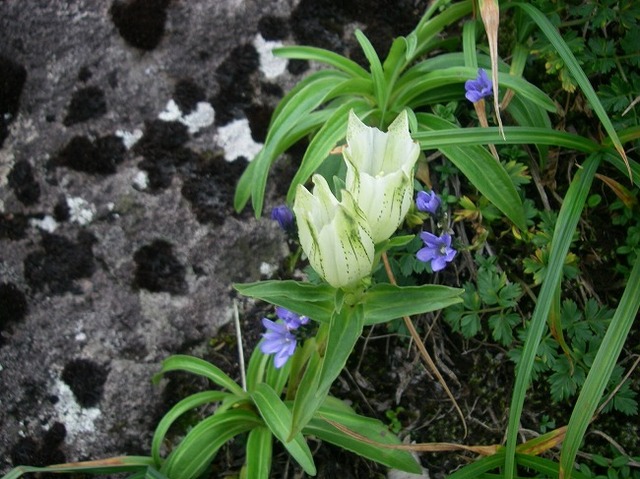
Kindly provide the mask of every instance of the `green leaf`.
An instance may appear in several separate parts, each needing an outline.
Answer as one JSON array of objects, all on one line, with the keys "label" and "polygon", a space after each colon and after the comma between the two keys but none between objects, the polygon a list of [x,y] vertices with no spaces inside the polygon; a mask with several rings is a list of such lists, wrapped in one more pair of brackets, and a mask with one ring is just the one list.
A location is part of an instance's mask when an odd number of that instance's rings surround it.
[{"label": "green leaf", "polygon": [[592,365],[575,405],[569,422],[560,460],[561,469],[567,473],[571,470],[578,450],[591,419],[598,406],[600,400],[615,366],[640,306],[640,256],[638,256],[630,275],[622,297]]},{"label": "green leaf", "polygon": [[[523,231],[527,229],[524,208],[518,192],[503,165],[495,160],[487,150],[479,146],[459,147],[458,145],[438,148],[469,180],[483,195],[501,211],[517,226]],[[455,128],[453,124],[432,115],[424,114],[417,114],[418,120],[421,126],[426,129],[440,129]]]},{"label": "green leaf", "polygon": [[[502,138],[497,127],[484,128],[476,127],[461,128],[455,127],[450,129],[440,128],[434,130],[417,132],[411,136],[420,143],[421,149],[434,149],[444,146],[458,146],[492,144],[499,145],[516,144],[554,145],[587,153],[593,153],[602,147],[590,139],[573,134],[554,130],[550,128],[536,127],[504,127],[506,139]],[[513,99],[512,104],[517,100]]]},{"label": "green leaf", "polygon": [[237,435],[250,430],[263,424],[261,420],[252,412],[241,409],[235,409],[217,413],[204,419],[191,429],[187,435],[169,455],[160,471],[172,479],[194,479],[201,475],[211,463],[220,447]]},{"label": "green leaf", "polygon": [[173,423],[183,414],[190,410],[205,404],[222,401],[232,395],[221,391],[205,391],[188,396],[176,404],[166,413],[158,424],[154,433],[151,449],[153,458],[155,462],[156,466],[160,466],[162,461],[160,454],[160,449],[166,434]]},{"label": "green leaf", "polygon": [[219,386],[228,390],[239,397],[244,397],[246,394],[241,387],[220,369],[207,361],[195,357],[184,355],[173,355],[163,361],[161,370],[153,376],[153,380],[156,384],[163,374],[172,371],[183,371],[202,376],[207,378]]},{"label": "green leaf", "polygon": [[339,311],[335,311],[329,324],[322,324],[317,337],[321,337],[326,334],[326,345],[322,357],[317,351],[311,355],[307,368],[296,393],[292,414],[292,435],[299,433],[308,422],[327,397],[331,385],[343,369],[349,356],[362,332],[364,319],[362,303],[355,305],[344,305]]},{"label": "green leaf", "polygon": [[364,295],[364,323],[370,325],[385,322],[404,317],[438,310],[463,301],[460,297],[464,290],[440,285],[398,286],[383,283],[374,285]]},{"label": "green leaf", "polygon": [[482,476],[481,474],[492,470],[502,466],[505,458],[504,450],[501,450],[493,455],[484,457],[461,468],[449,475],[447,479],[476,479]]},{"label": "green leaf", "polygon": [[259,383],[263,382],[265,373],[269,359],[269,355],[263,354],[258,346],[256,346],[253,351],[249,361],[246,376],[247,391],[252,392]]},{"label": "green leaf", "polygon": [[377,443],[392,445],[397,445],[401,444],[397,437],[389,432],[388,428],[381,422],[377,420],[358,415],[345,403],[329,396],[312,419],[303,430],[303,434],[316,436],[322,440],[328,442],[389,467],[416,474],[421,473],[421,467],[408,451],[389,449],[380,446],[369,444],[338,429],[327,421],[338,423],[357,434]]},{"label": "green leaf", "polygon": [[339,314],[334,314],[331,319],[325,353],[323,358],[323,362],[318,389],[325,396],[334,380],[336,379],[344,367],[359,337],[361,336],[364,324],[364,309],[361,303],[354,306],[345,305],[342,309]]},{"label": "green leaf", "polygon": [[505,478],[513,477],[515,470],[515,450],[518,437],[518,427],[527,389],[530,383],[531,375],[536,358],[536,354],[544,331],[557,287],[561,280],[563,271],[564,261],[567,255],[593,179],[599,163],[599,156],[591,155],[574,177],[565,196],[554,230],[548,267],[529,326],[523,352],[518,365],[515,384],[511,402],[506,448],[505,465]]},{"label": "green leaf", "polygon": [[335,289],[326,284],[318,285],[290,280],[281,281],[276,280],[242,284],[237,283],[232,286],[243,295],[259,299],[285,308],[298,314],[307,316],[312,319],[319,322],[328,322],[333,312]]},{"label": "green leaf", "polygon": [[519,315],[515,313],[501,314],[492,315],[489,319],[489,326],[492,331],[492,335],[493,339],[508,347],[513,341],[513,329],[520,321]]},{"label": "green leaf", "polygon": [[[459,66],[440,69],[428,72],[412,80],[399,83],[390,101],[397,108],[408,106],[414,109],[422,103],[417,100],[426,92],[441,87],[449,87],[457,92],[457,98],[464,98],[464,92],[463,85],[465,81],[475,79],[477,75],[477,68]],[[524,98],[536,105],[552,113],[556,112],[557,108],[554,102],[540,89],[523,78],[512,76],[507,73],[499,72],[499,83],[501,87],[513,90]]]},{"label": "green leaf", "polygon": [[378,56],[373,46],[361,30],[356,30],[355,35],[370,65],[372,80],[373,78],[373,91],[379,108],[384,108],[386,105],[386,84],[382,65]]},{"label": "green leaf", "polygon": [[369,78],[369,73],[355,62],[343,56],[328,50],[314,47],[304,46],[289,46],[273,49],[273,54],[284,58],[306,60],[321,62],[338,69],[353,77],[359,77],[365,79]]},{"label": "green leaf", "polygon": [[470,20],[464,23],[463,28],[463,43],[464,63],[466,67],[470,67],[476,69],[478,68],[478,63],[476,53],[476,27],[477,21],[475,20]]},{"label": "green leaf", "polygon": [[149,466],[145,472],[144,473],[144,479],[170,479],[164,475],[154,468],[150,466]]},{"label": "green leaf", "polygon": [[614,127],[591,84],[569,47],[564,40],[562,36],[545,15],[533,6],[527,3],[516,3],[509,4],[517,7],[523,10],[537,24],[541,31],[555,48],[583,92],[592,109],[596,114],[612,141],[616,149],[628,167],[628,161],[620,140]]},{"label": "green leaf", "polygon": [[251,395],[260,413],[266,424],[273,434],[284,446],[296,461],[304,470],[308,474],[312,476],[316,474],[316,470],[311,452],[302,434],[300,433],[295,434],[291,440],[287,439],[290,435],[290,426],[292,422],[292,417],[291,412],[269,385],[263,383],[258,385],[256,389]]},{"label": "green leaf", "polygon": [[295,129],[298,123],[325,101],[328,93],[336,87],[336,83],[345,80],[344,76],[338,75],[334,72],[316,72],[313,82],[308,83],[293,96],[287,97],[288,100],[281,109],[276,109],[266,138],[264,147],[259,156],[254,159],[255,166],[252,166],[251,191],[251,197],[255,213],[258,218],[262,211],[267,179],[270,167],[277,156],[278,151],[283,151],[280,143],[286,140],[288,132]]},{"label": "green leaf", "polygon": [[270,475],[272,458],[272,448],[273,436],[271,432],[267,427],[261,426],[251,430],[248,436],[246,448],[246,457],[245,461],[246,469],[246,477],[252,479],[269,479]]},{"label": "green leaf", "polygon": [[365,118],[364,113],[369,106],[363,101],[358,99],[353,99],[340,106],[333,111],[331,116],[318,132],[308,146],[303,158],[300,166],[290,185],[287,196],[287,202],[293,203],[296,191],[298,185],[305,183],[329,155],[331,151],[339,141],[343,139],[346,134],[349,112],[352,108],[359,118]]}]

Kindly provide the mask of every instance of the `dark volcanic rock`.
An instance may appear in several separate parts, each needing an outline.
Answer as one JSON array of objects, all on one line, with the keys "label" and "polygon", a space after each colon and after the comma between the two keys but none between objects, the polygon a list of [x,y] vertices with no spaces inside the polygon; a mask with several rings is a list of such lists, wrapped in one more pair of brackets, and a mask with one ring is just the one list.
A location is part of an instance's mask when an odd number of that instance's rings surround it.
[{"label": "dark volcanic rock", "polygon": [[113,3],[110,12],[113,21],[123,39],[132,46],[144,50],[152,50],[156,48],[160,42],[164,34],[167,15],[166,9],[171,0],[118,0]]},{"label": "dark volcanic rock", "polygon": [[61,379],[69,386],[80,405],[85,408],[96,406],[99,402],[103,393],[103,387],[108,375],[108,371],[103,367],[90,360],[78,358],[72,360],[66,364],[62,372]]},{"label": "dark volcanic rock", "polygon": [[113,135],[108,135],[92,141],[86,137],[80,136],[73,137],[69,142],[58,154],[54,159],[53,163],[57,166],[64,166],[80,172],[103,175],[116,173],[117,165],[123,161],[126,150],[121,139]]},{"label": "dark volcanic rock", "polygon": [[0,54],[0,84],[0,148],[1,148],[8,134],[8,125],[16,115],[19,107],[21,94],[26,80],[27,74],[25,67],[17,63],[4,55]]},{"label": "dark volcanic rock", "polygon": [[62,123],[66,126],[69,126],[102,116],[107,112],[107,106],[103,91],[97,87],[94,86],[81,89],[74,93],[67,111],[67,115]]},{"label": "dark volcanic rock", "polygon": [[154,242],[141,248],[135,253],[134,258],[137,265],[135,274],[134,287],[138,288],[142,288],[152,292],[167,292],[173,294],[185,294],[187,289],[187,285],[185,281],[185,267],[175,258],[172,245],[164,240],[155,240]]},{"label": "dark volcanic rock", "polygon": [[8,176],[8,184],[13,190],[17,198],[25,205],[32,205],[38,202],[40,195],[40,187],[38,183],[34,178],[33,169],[28,161],[24,160],[17,161]]},{"label": "dark volcanic rock", "polygon": [[31,288],[37,291],[45,290],[50,294],[60,294],[77,291],[73,280],[90,277],[93,273],[95,268],[92,247],[95,239],[90,233],[80,232],[77,243],[55,234],[43,233],[41,241],[42,250],[31,253],[25,259],[24,263],[25,279]]}]

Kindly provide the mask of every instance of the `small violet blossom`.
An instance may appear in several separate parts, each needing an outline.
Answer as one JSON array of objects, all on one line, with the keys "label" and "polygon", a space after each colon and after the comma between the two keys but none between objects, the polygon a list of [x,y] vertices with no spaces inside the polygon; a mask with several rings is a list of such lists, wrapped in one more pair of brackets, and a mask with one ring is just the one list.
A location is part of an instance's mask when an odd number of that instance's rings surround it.
[{"label": "small violet blossom", "polygon": [[493,92],[492,84],[485,70],[483,69],[479,69],[477,78],[474,80],[469,80],[465,82],[465,91],[466,89],[465,97],[471,102],[475,103],[486,97],[491,96]]},{"label": "small violet blossom", "polygon": [[259,347],[264,354],[275,354],[274,360],[274,364],[276,368],[282,367],[290,357],[294,354],[297,344],[296,338],[285,324],[274,322],[266,318],[262,318],[262,324],[267,330],[263,335],[264,340]]},{"label": "small violet blossom", "polygon": [[290,330],[294,330],[299,328],[300,326],[308,324],[309,318],[306,316],[297,315],[297,314],[284,308],[280,307],[276,307],[276,314],[279,318],[283,320],[285,324]]},{"label": "small violet blossom", "polygon": [[285,231],[290,231],[294,224],[294,214],[288,206],[284,205],[280,205],[273,208],[271,212],[271,219],[277,221],[280,227]]},{"label": "small violet blossom", "polygon": [[440,197],[433,191],[428,193],[424,191],[420,191],[417,195],[416,202],[417,209],[420,211],[427,212],[432,215],[435,215],[441,203]]},{"label": "small violet blossom", "polygon": [[448,233],[444,233],[439,237],[427,232],[422,232],[420,236],[424,242],[425,246],[416,253],[416,257],[421,261],[430,263],[432,271],[436,272],[444,269],[447,263],[452,261],[457,254],[456,250],[451,247],[451,237]]},{"label": "small violet blossom", "polygon": [[262,322],[267,331],[263,335],[264,340],[259,347],[264,354],[275,354],[274,361],[275,368],[281,368],[294,353],[297,346],[297,340],[292,331],[309,322],[309,318],[305,316],[301,316],[281,307],[276,307],[276,314],[283,322],[275,322],[263,317]]}]

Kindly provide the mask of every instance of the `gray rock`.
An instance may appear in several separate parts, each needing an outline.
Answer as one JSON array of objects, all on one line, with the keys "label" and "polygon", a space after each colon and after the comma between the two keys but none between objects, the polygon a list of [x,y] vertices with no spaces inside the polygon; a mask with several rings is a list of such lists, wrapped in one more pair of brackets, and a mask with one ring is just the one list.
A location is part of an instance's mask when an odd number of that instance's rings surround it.
[{"label": "gray rock", "polygon": [[[23,67],[27,76],[22,88],[0,93],[19,98],[18,113],[4,112],[9,131],[0,149],[0,434],[0,474],[9,471],[15,460],[34,464],[58,459],[73,461],[130,453],[148,455],[152,431],[163,410],[163,387],[150,384],[162,360],[172,353],[201,351],[231,317],[233,281],[258,281],[263,263],[278,265],[287,253],[283,235],[270,219],[255,220],[251,212],[234,215],[230,197],[245,160],[258,146],[241,123],[219,122],[224,115],[243,121],[243,105],[212,106],[227,80],[246,75],[247,104],[273,109],[277,96],[260,92],[264,82],[286,88],[296,79],[276,63],[259,68],[250,63],[240,74],[219,69],[231,64],[230,52],[249,51],[259,63],[263,40],[256,40],[259,20],[265,16],[288,17],[294,1],[193,1],[9,0],[0,2],[0,55]],[[145,16],[115,25],[113,4],[125,9],[135,4],[150,5],[160,24],[134,24]],[[173,120],[173,133],[136,145],[129,144],[165,120]],[[195,88],[174,99],[179,82]],[[118,30],[150,30],[136,39]],[[237,125],[236,134],[225,137],[227,124]],[[176,110],[176,104],[188,109],[191,97],[193,112]],[[268,192],[268,206],[275,201],[273,192]]]}]

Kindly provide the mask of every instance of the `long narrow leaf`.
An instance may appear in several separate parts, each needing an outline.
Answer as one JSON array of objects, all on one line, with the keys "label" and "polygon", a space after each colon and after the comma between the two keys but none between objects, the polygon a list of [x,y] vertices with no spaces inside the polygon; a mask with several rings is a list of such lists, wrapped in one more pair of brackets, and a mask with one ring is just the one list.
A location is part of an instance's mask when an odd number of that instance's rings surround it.
[{"label": "long narrow leaf", "polygon": [[301,433],[295,434],[291,440],[288,439],[292,420],[291,412],[269,385],[262,382],[251,395],[262,417],[272,433],[279,440],[307,474],[316,475],[316,469],[311,452],[304,438]]},{"label": "long narrow leaf", "polygon": [[171,452],[160,471],[172,479],[195,479],[205,471],[215,456],[220,447],[237,435],[250,430],[263,424],[261,420],[253,413],[245,410],[237,409],[220,412],[206,418],[193,427],[177,448]]},{"label": "long narrow leaf", "polygon": [[[460,83],[459,90],[460,97],[464,97],[464,89],[462,85],[467,80],[474,79],[477,75],[477,69],[468,67],[450,67],[426,73],[409,82],[405,83],[395,91],[390,101],[394,106],[403,105],[414,106],[414,100],[426,91],[439,87],[451,85],[453,89]],[[498,78],[501,86],[512,90],[548,111],[555,112],[556,106],[546,93],[522,78],[513,76],[507,73],[500,72]]]},{"label": "long narrow leaf", "polygon": [[640,255],[638,255],[621,299],[597,353],[575,405],[569,421],[560,459],[560,476],[569,479],[576,455],[590,421],[598,406],[639,309],[640,305]]},{"label": "long narrow leaf", "polygon": [[219,368],[212,364],[199,358],[185,355],[173,355],[163,361],[161,370],[154,376],[153,381],[157,382],[164,373],[171,371],[183,371],[202,376],[207,378],[219,386],[225,388],[234,394],[241,397],[246,396],[246,394],[240,386],[235,382]]},{"label": "long narrow leaf", "polygon": [[270,475],[272,456],[272,450],[273,436],[271,432],[267,427],[262,426],[251,430],[248,436],[246,448],[246,457],[245,461],[246,467],[246,477],[249,479],[269,479]]},{"label": "long narrow leaf", "polygon": [[274,55],[291,59],[307,60],[320,62],[338,69],[354,77],[359,77],[365,79],[369,77],[368,72],[355,62],[343,56],[331,51],[315,47],[303,46],[287,46],[274,49],[273,51]]},{"label": "long narrow leaf", "polygon": [[482,128],[478,127],[471,127],[462,129],[457,127],[441,130],[420,131],[411,136],[420,143],[421,149],[435,149],[441,146],[455,146],[493,144],[501,145],[516,144],[552,145],[588,153],[592,153],[600,149],[599,145],[592,140],[578,135],[540,127],[505,127],[504,131],[507,136],[506,140],[502,138],[497,127]]},{"label": "long narrow leaf", "polygon": [[327,95],[336,85],[336,79],[328,76],[322,78],[299,91],[278,113],[277,118],[275,115],[265,142],[264,150],[256,160],[256,164],[253,171],[253,178],[251,198],[255,213],[258,218],[261,214],[264,200],[264,196],[269,169],[276,157],[275,152],[278,148],[278,144],[286,137],[287,133],[295,127],[299,121],[324,102]]},{"label": "long narrow leaf", "polygon": [[484,457],[455,471],[453,474],[449,475],[447,479],[475,479],[479,477],[484,473],[495,469],[503,464],[505,457],[504,451],[500,451],[494,455]]},{"label": "long narrow leaf", "polygon": [[[526,227],[524,211],[520,197],[510,177],[502,165],[496,161],[487,150],[479,146],[446,146],[438,148],[469,180],[483,195],[501,211],[519,228],[525,231]],[[426,114],[417,114],[418,122],[423,129],[450,129],[455,127],[452,123],[434,116]]]},{"label": "long narrow leaf", "polygon": [[175,404],[163,417],[157,426],[153,436],[151,449],[153,458],[155,462],[156,466],[160,466],[162,461],[160,454],[160,449],[166,434],[174,422],[185,413],[193,409],[205,404],[222,401],[231,394],[220,391],[205,391],[191,395]]},{"label": "long narrow leaf", "polygon": [[513,478],[515,470],[515,455],[520,419],[528,387],[530,383],[535,356],[544,331],[556,288],[561,281],[564,262],[567,254],[593,179],[599,164],[599,158],[595,153],[587,160],[577,172],[567,192],[560,210],[553,236],[547,271],[530,323],[521,358],[516,371],[516,379],[512,397],[508,424],[504,475],[506,479]]},{"label": "long narrow leaf", "polygon": [[[580,87],[591,107],[596,114],[612,141],[616,149],[627,166],[628,162],[627,157],[617,133],[602,104],[598,96],[580,65],[561,35],[549,20],[546,15],[536,8],[528,3],[513,3],[512,5],[524,10],[529,17],[537,24],[541,31],[555,48],[565,64]],[[629,175],[632,176],[632,171],[628,168]]]},{"label": "long narrow leaf", "polygon": [[373,46],[361,30],[356,30],[355,35],[370,65],[371,72],[371,76],[373,80],[373,91],[379,108],[384,109],[386,105],[386,93],[384,73],[381,62]]},{"label": "long narrow leaf", "polygon": [[382,447],[376,444],[369,444],[349,434],[338,429],[328,421],[342,425],[347,429],[375,443],[391,445],[397,445],[402,444],[395,435],[389,433],[388,429],[382,422],[356,414],[352,409],[343,402],[329,396],[302,432],[306,435],[311,434],[323,440],[390,467],[413,473],[421,473],[421,467],[408,451],[398,450]]}]

